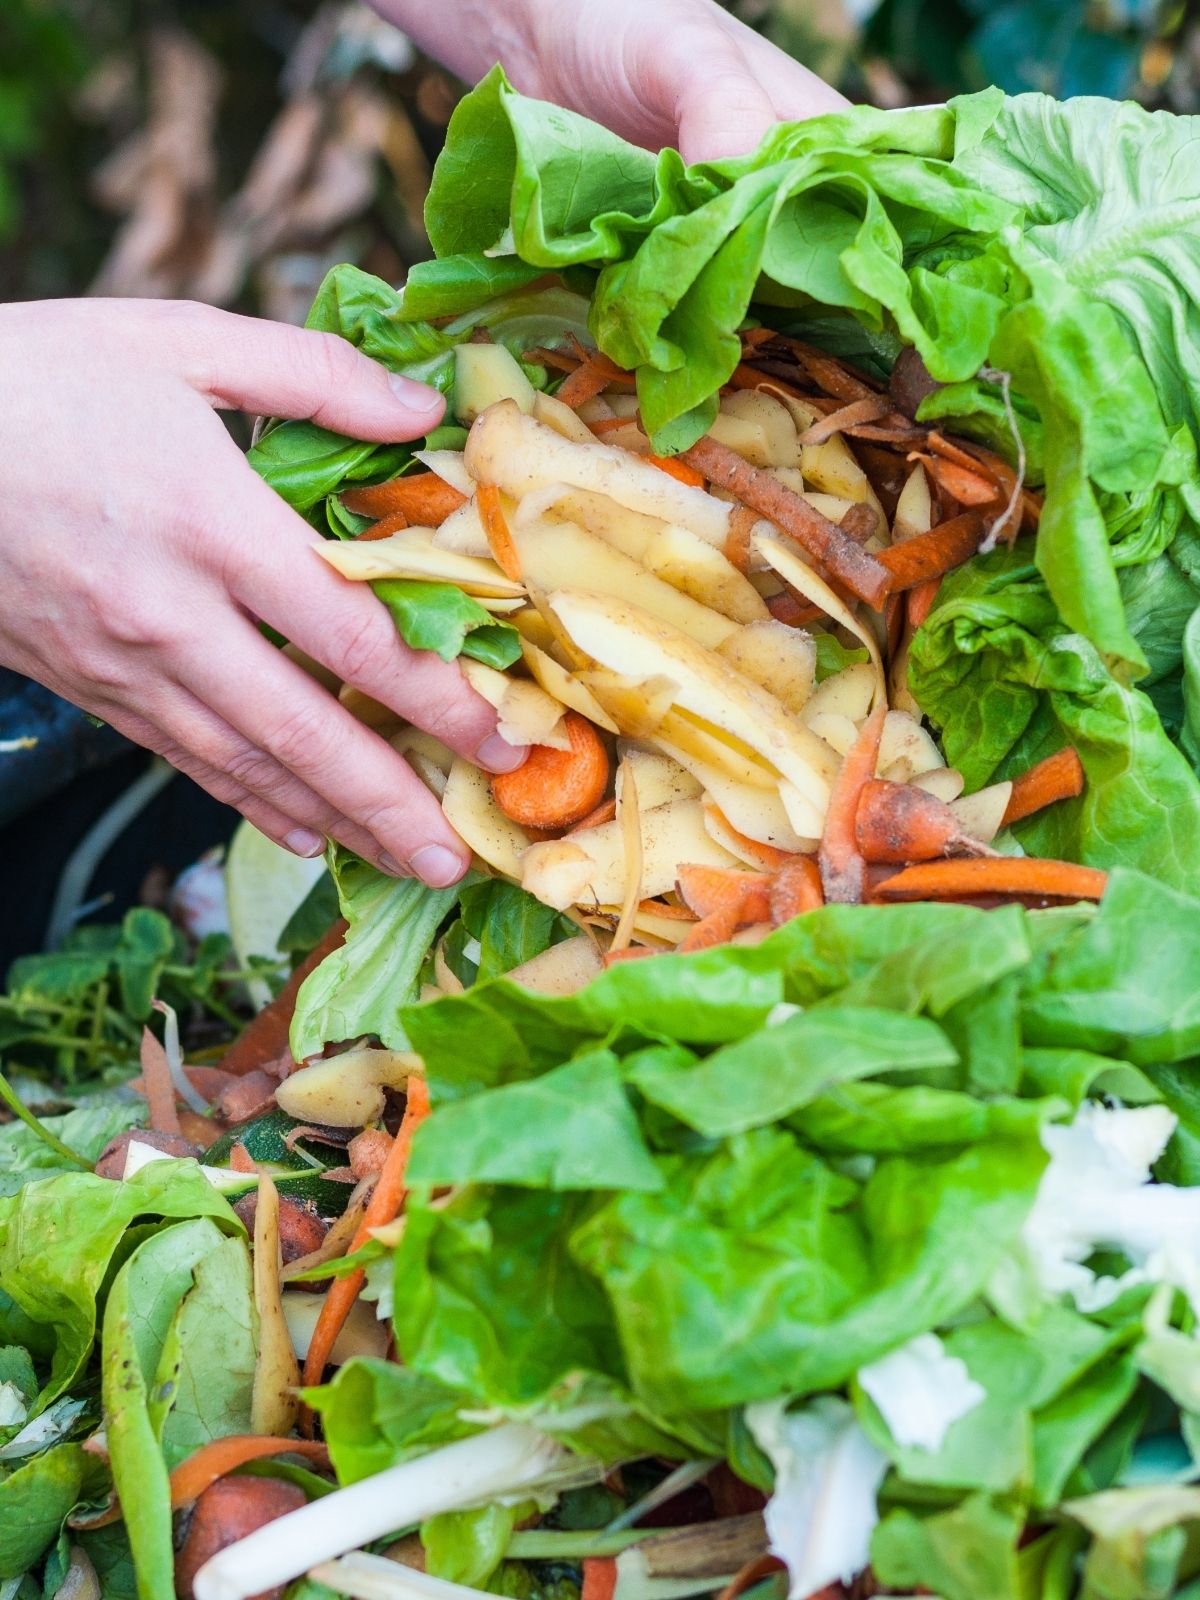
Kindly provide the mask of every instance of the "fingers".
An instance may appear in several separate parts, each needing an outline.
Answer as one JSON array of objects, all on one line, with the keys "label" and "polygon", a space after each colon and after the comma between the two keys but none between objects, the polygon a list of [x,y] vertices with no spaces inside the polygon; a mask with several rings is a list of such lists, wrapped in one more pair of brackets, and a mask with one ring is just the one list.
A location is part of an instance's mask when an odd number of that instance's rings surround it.
[{"label": "fingers", "polygon": [[232,594],[255,615],[279,630],[315,660],[469,759],[493,771],[511,771],[525,759],[526,749],[508,745],[496,732],[496,710],[468,686],[457,664],[446,662],[432,652],[411,650],[398,635],[393,621],[367,585],[342,579],[316,553],[313,532],[255,479],[249,485],[254,509],[247,514],[258,535],[252,542],[243,539],[226,577]]},{"label": "fingers", "polygon": [[191,385],[214,404],[271,416],[310,419],[337,432],[363,440],[396,441],[422,436],[436,426],[444,413],[444,400],[436,390],[390,371],[339,337],[190,304],[165,313],[159,328],[166,343],[173,345]]},{"label": "fingers", "polygon": [[200,753],[234,780],[289,815],[343,840],[389,873],[412,874],[437,887],[457,881],[469,865],[469,852],[448,824],[437,801],[388,743],[358,722],[299,668],[267,644],[248,621],[232,616],[203,641],[185,645],[178,662],[179,683],[241,737],[238,747],[214,758],[203,748]]}]

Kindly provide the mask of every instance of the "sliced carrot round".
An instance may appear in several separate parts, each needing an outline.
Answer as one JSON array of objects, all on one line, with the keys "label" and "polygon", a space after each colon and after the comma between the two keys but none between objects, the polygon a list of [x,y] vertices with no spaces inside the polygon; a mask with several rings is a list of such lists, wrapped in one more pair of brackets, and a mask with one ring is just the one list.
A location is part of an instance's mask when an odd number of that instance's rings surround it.
[{"label": "sliced carrot round", "polygon": [[496,802],[509,817],[522,826],[551,830],[565,829],[586,816],[601,803],[609,783],[610,766],[607,750],[594,726],[579,713],[567,711],[564,720],[571,747],[565,751],[535,744],[526,762],[513,772],[496,775],[491,782]]}]

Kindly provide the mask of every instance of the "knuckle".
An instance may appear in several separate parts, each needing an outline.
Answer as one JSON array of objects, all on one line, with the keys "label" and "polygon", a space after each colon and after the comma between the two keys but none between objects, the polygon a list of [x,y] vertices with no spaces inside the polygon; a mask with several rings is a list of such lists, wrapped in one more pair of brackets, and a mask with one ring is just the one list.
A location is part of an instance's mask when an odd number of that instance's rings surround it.
[{"label": "knuckle", "polygon": [[331,703],[328,714],[318,707],[304,704],[288,708],[265,733],[264,745],[276,762],[290,770],[312,769],[323,770],[333,765],[342,752],[344,741],[339,725],[338,708]]},{"label": "knuckle", "polygon": [[397,654],[395,631],[379,606],[373,603],[369,615],[356,618],[338,635],[330,665],[344,681],[357,685],[368,685],[378,682],[384,674],[395,669]]},{"label": "knuckle", "polygon": [[265,795],[275,794],[281,786],[283,778],[279,763],[274,756],[254,746],[248,746],[232,753],[226,758],[224,770],[227,778],[239,788]]}]

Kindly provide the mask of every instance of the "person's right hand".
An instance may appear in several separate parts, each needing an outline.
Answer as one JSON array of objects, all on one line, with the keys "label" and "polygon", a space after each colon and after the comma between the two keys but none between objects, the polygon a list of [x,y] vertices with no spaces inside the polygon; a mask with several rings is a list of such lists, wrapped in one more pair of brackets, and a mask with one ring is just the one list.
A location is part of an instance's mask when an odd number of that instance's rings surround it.
[{"label": "person's right hand", "polygon": [[446,886],[465,872],[470,854],[404,760],[262,636],[254,619],[268,623],[334,673],[493,772],[513,769],[526,755],[499,737],[494,710],[468,687],[457,665],[406,647],[370,589],[341,579],[315,553],[318,535],[254,475],[212,408],[231,406],[274,416],[303,417],[365,440],[396,441],[423,435],[439,421],[444,403],[433,390],[392,375],[337,337],[261,322],[188,303],[82,300],[0,307],[0,365],[6,398],[0,417],[0,662],[34,678],[165,757],[280,843],[302,856],[316,855],[329,834],[386,871]]}]

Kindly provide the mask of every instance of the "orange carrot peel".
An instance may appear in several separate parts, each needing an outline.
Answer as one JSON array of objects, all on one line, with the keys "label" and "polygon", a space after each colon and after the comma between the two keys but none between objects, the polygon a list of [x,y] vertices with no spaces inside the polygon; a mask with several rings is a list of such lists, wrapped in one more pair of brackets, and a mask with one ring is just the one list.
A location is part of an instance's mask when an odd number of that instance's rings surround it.
[{"label": "orange carrot peel", "polygon": [[878,558],[892,575],[892,592],[898,592],[940,578],[972,557],[977,551],[984,536],[986,521],[981,511],[970,510],[924,533],[915,535],[880,552]]},{"label": "orange carrot peel", "polygon": [[1074,747],[1067,746],[1037,764],[1013,780],[1012,792],[1003,819],[1003,826],[1018,821],[1060,800],[1077,797],[1083,791],[1085,780],[1084,768]]},{"label": "orange carrot peel", "polygon": [[381,484],[347,490],[340,496],[343,506],[353,514],[382,518],[399,512],[411,526],[437,526],[466,502],[467,497],[434,472],[424,472],[396,478]]},{"label": "orange carrot peel", "polygon": [[522,581],[519,557],[504,513],[499,488],[491,484],[479,484],[476,493],[476,500],[481,520],[493,557],[503,573],[510,581],[518,583]]},{"label": "orange carrot peel", "polygon": [[994,856],[987,858],[934,861],[912,866],[884,880],[875,888],[875,898],[883,901],[952,900],[997,896],[1060,900],[1099,900],[1107,884],[1107,874],[1102,870],[1060,861],[1039,858]]},{"label": "orange carrot peel", "polygon": [[700,865],[682,864],[677,869],[678,893],[690,910],[703,920],[718,912],[729,911],[736,913],[736,926],[766,921],[770,918],[769,894],[770,880],[766,874],[747,870]]},{"label": "orange carrot peel", "polygon": [[[351,1255],[366,1243],[372,1230],[394,1220],[401,1208],[405,1197],[405,1174],[413,1137],[418,1126],[428,1116],[430,1108],[428,1089],[424,1079],[412,1075],[408,1080],[406,1106],[402,1122],[350,1246]],[[305,1385],[311,1387],[321,1382],[336,1340],[365,1281],[365,1269],[359,1268],[343,1277],[334,1279],[326,1295],[310,1342],[303,1373]]]},{"label": "orange carrot peel", "polygon": [[680,457],[709,481],[732,492],[737,498],[792,536],[831,576],[872,607],[881,607],[893,581],[889,570],[800,495],[785,487],[770,472],[753,466],[731,448],[711,438],[703,438]]},{"label": "orange carrot peel", "polygon": [[250,1462],[284,1454],[300,1455],[323,1467],[329,1466],[328,1448],[322,1443],[276,1436],[246,1434],[222,1437],[203,1445],[176,1467],[170,1474],[170,1495],[172,1509],[179,1509],[195,1500],[216,1481]]},{"label": "orange carrot peel", "polygon": [[771,884],[769,899],[770,922],[777,927],[799,915],[818,909],[825,903],[819,866],[813,857],[798,855],[792,857],[776,873]]},{"label": "orange carrot peel", "polygon": [[856,836],[856,818],[863,788],[874,776],[887,708],[882,701],[863,723],[855,741],[846,754],[832,788],[818,859],[823,892],[828,903],[862,903],[866,886],[866,865],[858,848]]}]

